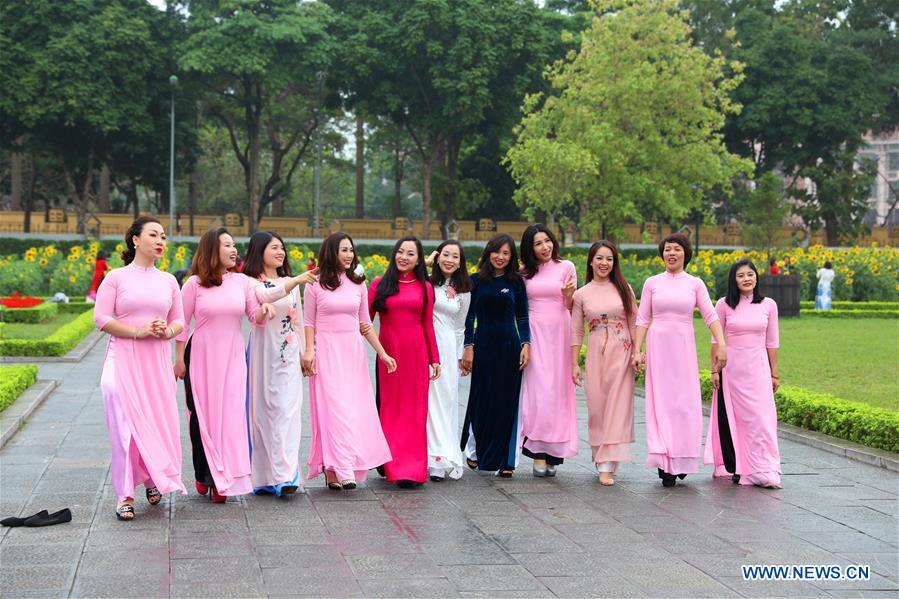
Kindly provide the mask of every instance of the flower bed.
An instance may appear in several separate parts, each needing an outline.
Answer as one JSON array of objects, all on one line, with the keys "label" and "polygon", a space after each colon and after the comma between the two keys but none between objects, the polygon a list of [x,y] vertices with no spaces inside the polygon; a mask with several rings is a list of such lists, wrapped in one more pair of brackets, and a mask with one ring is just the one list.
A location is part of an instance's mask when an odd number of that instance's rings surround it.
[{"label": "flower bed", "polygon": [[58,304],[51,302],[45,302],[32,307],[14,308],[0,307],[0,320],[12,323],[34,323],[47,321],[55,317],[58,312]]},{"label": "flower bed", "polygon": [[[899,413],[837,398],[833,396],[795,387],[781,386],[775,394],[775,399],[779,421],[890,452],[899,452]],[[711,376],[708,370],[701,371],[702,395],[704,399],[712,397]]]},{"label": "flower bed", "polygon": [[7,366],[0,366],[0,412],[14,402],[16,398],[36,381],[38,369],[36,365],[11,365]]},{"label": "flower bed", "polygon": [[88,310],[70,322],[60,327],[55,331],[43,339],[0,339],[0,355],[9,356],[62,356],[76,346],[94,329],[93,316],[93,310]]}]

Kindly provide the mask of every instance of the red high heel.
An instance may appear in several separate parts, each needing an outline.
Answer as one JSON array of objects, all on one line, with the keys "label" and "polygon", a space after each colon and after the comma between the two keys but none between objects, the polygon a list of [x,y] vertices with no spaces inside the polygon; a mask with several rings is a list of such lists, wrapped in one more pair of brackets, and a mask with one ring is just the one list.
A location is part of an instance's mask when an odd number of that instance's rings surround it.
[{"label": "red high heel", "polygon": [[195,480],[195,488],[197,492],[201,495],[206,495],[209,491],[209,486],[205,484]]},{"label": "red high heel", "polygon": [[227,497],[218,493],[216,488],[212,486],[211,492],[212,490],[211,498],[213,503],[226,503]]}]

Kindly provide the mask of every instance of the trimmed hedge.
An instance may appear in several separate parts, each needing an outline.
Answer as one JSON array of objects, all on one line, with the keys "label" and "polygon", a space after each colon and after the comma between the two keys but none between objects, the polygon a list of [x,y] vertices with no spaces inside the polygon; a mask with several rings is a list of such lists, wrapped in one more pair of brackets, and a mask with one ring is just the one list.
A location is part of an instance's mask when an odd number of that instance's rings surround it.
[{"label": "trimmed hedge", "polygon": [[[899,413],[837,398],[831,395],[819,393],[796,387],[781,386],[775,394],[775,399],[779,421],[872,447],[892,452],[899,452]],[[711,377],[708,369],[700,372],[702,387],[702,395],[704,399],[712,397]]]},{"label": "trimmed hedge", "polygon": [[35,323],[47,321],[55,317],[58,312],[58,307],[56,303],[50,302],[44,302],[33,307],[27,308],[9,308],[3,307],[0,311],[0,320],[12,323]]},{"label": "trimmed hedge", "polygon": [[0,412],[12,404],[22,393],[36,381],[37,377],[38,369],[36,365],[10,365],[8,366],[0,366]]},{"label": "trimmed hedge", "polygon": [[62,326],[45,338],[40,340],[26,339],[0,339],[0,355],[11,356],[61,356],[65,354],[77,345],[94,329],[93,310],[88,310],[70,322]]},{"label": "trimmed hedge", "polygon": [[80,313],[92,309],[95,304],[82,301],[71,301],[67,303],[57,303],[58,307],[59,313],[63,314]]},{"label": "trimmed hedge", "polygon": [[0,322],[0,339],[2,339],[3,335],[3,330],[5,326],[5,323],[1,321]]},{"label": "trimmed hedge", "polygon": [[[862,302],[842,301],[834,301],[832,304],[832,309],[839,310],[874,311],[899,311],[899,302],[881,301]],[[801,310],[814,310],[815,306],[815,301],[801,301],[800,306]]]},{"label": "trimmed hedge", "polygon": [[804,318],[808,317],[815,318],[838,318],[869,319],[873,318],[888,319],[894,319],[899,318],[899,310],[861,310],[833,309],[831,310],[804,310],[800,312],[800,318]]}]

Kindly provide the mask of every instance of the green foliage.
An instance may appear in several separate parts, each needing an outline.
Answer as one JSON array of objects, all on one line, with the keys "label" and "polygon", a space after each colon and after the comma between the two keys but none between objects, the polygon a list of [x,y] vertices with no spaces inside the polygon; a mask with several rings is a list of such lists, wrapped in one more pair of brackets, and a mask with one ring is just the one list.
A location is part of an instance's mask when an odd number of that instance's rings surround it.
[{"label": "green foliage", "polygon": [[785,200],[783,189],[783,181],[775,172],[769,171],[757,179],[755,189],[748,193],[742,212],[744,240],[748,245],[762,248],[768,250],[774,246],[774,241],[790,212],[790,207]]},{"label": "green foliage", "polygon": [[[618,231],[626,220],[642,221],[650,215],[657,219],[677,221],[699,206],[704,190],[717,186],[728,188],[733,177],[752,173],[751,163],[727,152],[721,134],[726,116],[740,110],[730,97],[742,79],[738,62],[729,64],[720,56],[711,57],[691,42],[686,17],[674,0],[609,0],[596,3],[599,13],[582,36],[580,49],[554,65],[548,73],[555,94],[527,96],[523,110],[526,114],[518,129],[517,142],[507,153],[507,165],[519,186],[515,198],[531,217],[539,210],[565,215],[580,221],[581,227],[604,235]],[[734,74],[724,74],[728,66]]]},{"label": "green foliage", "polygon": [[0,339],[0,355],[9,356],[62,356],[76,346],[94,329],[93,316],[93,309],[77,317],[70,322],[62,326],[45,338],[40,340],[26,339]]},{"label": "green foliage", "polygon": [[[775,400],[779,421],[890,452],[899,452],[899,412],[874,407],[795,387],[781,386],[775,394]],[[709,371],[701,371],[702,394],[705,399],[712,396],[711,378]]]},{"label": "green foliage", "polygon": [[41,268],[37,263],[15,260],[0,268],[0,293],[7,294],[19,292],[25,295],[37,295],[44,292],[44,279]]},{"label": "green foliage", "polygon": [[0,412],[10,405],[29,387],[37,380],[38,369],[36,365],[2,365],[0,368]]},{"label": "green foliage", "polygon": [[[899,311],[899,302],[891,301],[868,301],[864,302],[842,301],[832,301],[832,308],[836,310],[874,311]],[[815,301],[801,301],[800,306],[802,310],[813,310],[815,305]]]},{"label": "green foliage", "polygon": [[58,311],[58,304],[53,302],[46,302],[30,308],[10,308],[0,307],[0,320],[11,323],[35,323],[47,321],[55,317]]},{"label": "green foliage", "polygon": [[881,310],[877,311],[871,310],[842,309],[822,310],[816,310],[812,309],[801,311],[801,317],[826,318],[850,318],[855,319],[878,318],[890,318],[895,319],[899,318],[899,310]]}]

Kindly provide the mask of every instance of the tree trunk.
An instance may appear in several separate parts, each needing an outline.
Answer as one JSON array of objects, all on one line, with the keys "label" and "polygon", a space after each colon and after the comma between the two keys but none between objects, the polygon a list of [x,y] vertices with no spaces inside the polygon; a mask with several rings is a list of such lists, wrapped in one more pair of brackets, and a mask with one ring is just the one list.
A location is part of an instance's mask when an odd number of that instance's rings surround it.
[{"label": "tree trunk", "polygon": [[[258,176],[260,156],[260,140],[261,110],[257,100],[245,106],[245,114],[247,126],[248,146],[247,160],[248,164],[245,178],[249,201],[248,220],[248,234],[252,235],[256,230],[258,224],[257,218],[260,208],[260,202],[258,184]],[[258,98],[262,91],[257,84],[255,91],[251,83],[246,85],[245,97],[254,97]]]},{"label": "tree trunk", "polygon": [[428,153],[423,156],[423,179],[422,202],[422,235],[421,239],[425,240],[429,239],[429,235],[431,220],[431,181],[433,153],[433,146],[431,146]]},{"label": "tree trunk", "polygon": [[34,205],[34,195],[37,179],[37,163],[33,154],[29,154],[29,187],[27,196],[24,205],[24,220],[23,229],[25,233],[31,232],[31,218]]},{"label": "tree trunk", "polygon": [[110,211],[109,199],[111,174],[108,165],[104,163],[101,167],[98,196],[98,211],[102,213],[106,213]]},{"label": "tree trunk", "polygon": [[825,236],[827,245],[831,247],[839,245],[839,228],[836,219],[832,217],[825,217]]},{"label": "tree trunk", "polygon": [[356,173],[355,212],[356,219],[364,219],[364,190],[365,174],[364,151],[365,146],[364,129],[364,118],[357,112],[355,137],[356,145]]},{"label": "tree trunk", "polygon": [[10,156],[11,199],[11,210],[17,211],[22,209],[22,171],[23,155],[19,152],[12,152]]},{"label": "tree trunk", "polygon": [[197,208],[197,202],[200,183],[200,174],[195,163],[189,175],[188,186],[188,196],[187,201],[189,236],[194,236],[194,218]]},{"label": "tree trunk", "polygon": [[404,155],[401,149],[394,149],[394,186],[393,209],[393,217],[396,218],[402,216],[401,192],[402,182],[404,178]]},{"label": "tree trunk", "polygon": [[284,214],[284,194],[282,194],[272,201],[271,206],[271,213],[273,217],[282,217]]}]

